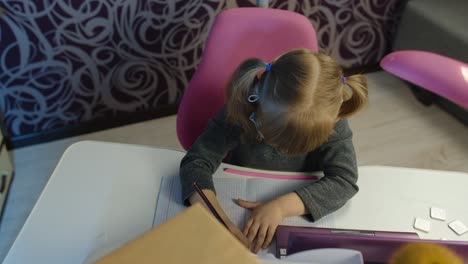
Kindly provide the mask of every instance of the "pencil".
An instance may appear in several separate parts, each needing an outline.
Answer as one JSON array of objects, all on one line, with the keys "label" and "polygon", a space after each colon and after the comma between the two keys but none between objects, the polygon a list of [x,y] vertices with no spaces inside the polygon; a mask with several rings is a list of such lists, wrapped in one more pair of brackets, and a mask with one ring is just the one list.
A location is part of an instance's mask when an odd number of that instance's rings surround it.
[{"label": "pencil", "polygon": [[7,175],[3,174],[0,176],[1,178],[0,193],[1,194],[5,191],[6,185]]},{"label": "pencil", "polygon": [[229,229],[227,225],[223,220],[214,207],[199,187],[197,182],[195,182],[191,185],[193,185],[197,192],[201,197],[212,213],[218,220],[220,222],[227,228]]}]

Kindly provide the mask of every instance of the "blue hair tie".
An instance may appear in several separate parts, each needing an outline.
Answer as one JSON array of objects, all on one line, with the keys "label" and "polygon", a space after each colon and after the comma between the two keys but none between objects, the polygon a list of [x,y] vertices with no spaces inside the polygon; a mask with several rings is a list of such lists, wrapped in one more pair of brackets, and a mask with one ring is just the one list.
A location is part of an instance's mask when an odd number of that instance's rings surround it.
[{"label": "blue hair tie", "polygon": [[347,78],[344,76],[342,76],[342,79],[343,85],[347,85]]},{"label": "blue hair tie", "polygon": [[272,64],[270,63],[269,62],[266,66],[265,72],[269,72],[271,68]]}]

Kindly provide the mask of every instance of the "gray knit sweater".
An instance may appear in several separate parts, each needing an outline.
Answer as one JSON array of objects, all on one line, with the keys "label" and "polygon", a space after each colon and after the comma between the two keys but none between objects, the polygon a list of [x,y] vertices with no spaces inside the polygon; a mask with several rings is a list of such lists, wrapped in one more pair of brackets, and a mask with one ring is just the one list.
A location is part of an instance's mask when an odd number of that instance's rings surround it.
[{"label": "gray knit sweater", "polygon": [[336,125],[333,133],[327,142],[310,152],[302,155],[283,155],[270,146],[262,143],[246,144],[240,142],[241,131],[239,127],[226,121],[226,115],[223,107],[214,119],[209,122],[207,128],[192,146],[182,160],[180,167],[180,174],[182,185],[182,194],[184,202],[188,204],[188,199],[195,191],[192,186],[193,182],[197,181],[201,188],[215,191],[212,176],[228,152],[231,151],[227,162],[231,164],[259,169],[283,171],[300,171],[304,172],[323,171],[325,176],[319,180],[304,186],[296,191],[310,213],[311,220],[315,221],[343,206],[358,191],[357,180],[357,169],[355,153],[352,141],[352,133],[346,120],[340,120]]}]

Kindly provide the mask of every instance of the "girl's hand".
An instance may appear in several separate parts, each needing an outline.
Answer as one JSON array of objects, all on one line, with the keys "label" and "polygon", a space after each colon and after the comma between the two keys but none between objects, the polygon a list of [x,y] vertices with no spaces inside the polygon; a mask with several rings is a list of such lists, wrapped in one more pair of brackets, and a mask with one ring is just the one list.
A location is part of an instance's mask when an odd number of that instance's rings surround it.
[{"label": "girl's hand", "polygon": [[245,225],[243,233],[247,238],[249,243],[252,243],[256,238],[256,242],[251,252],[257,253],[260,248],[266,248],[271,242],[277,227],[282,221],[285,216],[280,204],[275,200],[271,201],[267,203],[253,202],[237,199],[237,204],[244,208],[252,210],[252,215]]}]

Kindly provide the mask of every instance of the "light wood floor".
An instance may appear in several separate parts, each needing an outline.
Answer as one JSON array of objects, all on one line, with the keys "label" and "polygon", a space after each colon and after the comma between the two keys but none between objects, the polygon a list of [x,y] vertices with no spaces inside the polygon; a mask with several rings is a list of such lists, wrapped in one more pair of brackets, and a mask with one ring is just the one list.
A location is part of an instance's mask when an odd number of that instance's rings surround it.
[{"label": "light wood floor", "polygon": [[[413,97],[404,82],[384,72],[368,74],[370,91],[370,104],[357,116],[350,118],[350,124],[354,132],[354,142],[358,157],[358,165],[383,165],[459,171],[468,172],[468,128],[435,106],[425,107],[419,104]],[[70,144],[82,140],[97,140],[147,145],[182,150],[177,140],[175,126],[175,116],[163,118],[80,136],[19,149],[12,152],[16,171],[16,175],[12,185],[9,198],[0,227],[0,260],[3,259],[25,221],[63,152]]]},{"label": "light wood floor", "polygon": [[354,142],[358,157],[359,165],[384,165],[458,171],[468,172],[468,127],[462,124],[436,106],[426,107],[418,103],[404,83],[398,79],[383,72],[369,75],[370,99],[369,107],[349,120],[354,133]]}]

